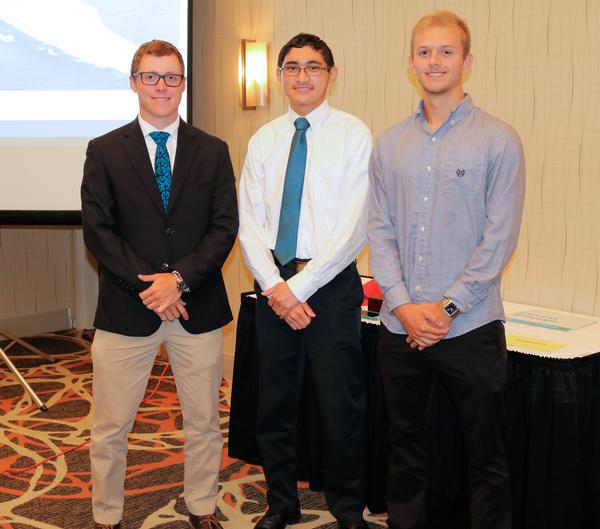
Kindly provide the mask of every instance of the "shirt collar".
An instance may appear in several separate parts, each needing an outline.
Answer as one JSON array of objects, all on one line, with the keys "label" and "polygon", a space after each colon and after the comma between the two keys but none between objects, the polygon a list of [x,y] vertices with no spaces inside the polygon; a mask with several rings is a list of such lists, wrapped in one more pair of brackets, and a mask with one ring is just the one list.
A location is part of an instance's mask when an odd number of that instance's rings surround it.
[{"label": "shirt collar", "polygon": [[289,107],[288,112],[288,116],[291,124],[294,126],[294,123],[297,118],[302,117],[306,118],[310,124],[310,129],[314,130],[324,121],[326,117],[330,114],[331,108],[325,99],[322,104],[305,116],[301,116]]},{"label": "shirt collar", "polygon": [[[458,105],[451,110],[448,118],[442,127],[447,123],[452,127],[458,123],[464,117],[475,107],[471,97],[468,93],[465,93],[465,97],[458,103]],[[426,121],[424,110],[424,103],[422,99],[416,112],[416,117],[422,123]]]},{"label": "shirt collar", "polygon": [[[152,132],[159,130],[150,124],[146,121],[138,114],[138,120],[144,137],[146,137]],[[167,132],[175,139],[177,138],[177,134],[180,122],[180,117],[178,116],[176,120],[172,123],[163,129],[159,129],[162,131]]]}]

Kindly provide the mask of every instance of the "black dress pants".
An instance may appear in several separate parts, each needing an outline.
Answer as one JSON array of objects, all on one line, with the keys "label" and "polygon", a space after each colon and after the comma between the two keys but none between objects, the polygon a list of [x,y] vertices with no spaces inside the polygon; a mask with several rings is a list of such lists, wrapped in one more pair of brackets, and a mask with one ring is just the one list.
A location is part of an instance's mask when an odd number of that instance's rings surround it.
[{"label": "black dress pants", "polygon": [[[364,506],[365,400],[363,361],[360,345],[360,307],[363,297],[362,285],[355,264],[351,264],[306,301],[316,314],[307,328],[297,331],[292,330],[268,305],[268,301],[257,288],[256,324],[259,353],[259,382],[257,439],[268,488],[267,496],[269,508],[275,511],[296,509],[298,505],[296,464],[299,406],[305,370],[307,370],[314,388],[322,434],[323,470],[324,474],[323,488],[329,509],[336,518],[343,521],[352,521],[361,517]],[[279,267],[283,280],[294,274],[289,268]]]},{"label": "black dress pants", "polygon": [[494,321],[461,336],[444,340],[422,351],[410,347],[406,342],[406,335],[390,333],[382,324],[380,332],[380,368],[390,423],[389,433],[391,450],[389,462],[387,501],[390,529],[425,529],[425,493],[427,482],[425,441],[427,416],[434,373],[447,388],[454,404],[467,451],[471,518],[471,529],[509,529],[511,524],[511,508],[509,478],[504,443],[504,393],[507,357],[504,327],[501,321]]}]

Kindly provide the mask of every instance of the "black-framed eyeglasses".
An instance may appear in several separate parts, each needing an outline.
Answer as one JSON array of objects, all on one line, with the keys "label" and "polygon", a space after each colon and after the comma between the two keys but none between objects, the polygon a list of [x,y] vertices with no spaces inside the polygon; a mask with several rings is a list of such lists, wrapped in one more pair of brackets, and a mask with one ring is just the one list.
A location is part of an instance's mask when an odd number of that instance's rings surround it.
[{"label": "black-framed eyeglasses", "polygon": [[183,74],[170,73],[162,75],[156,72],[137,72],[132,74],[135,77],[139,77],[142,83],[146,85],[156,85],[162,78],[166,85],[170,87],[176,87],[180,86],[186,76],[182,75]]},{"label": "black-framed eyeglasses", "polygon": [[280,68],[280,72],[281,70],[285,76],[290,77],[294,77],[298,75],[302,69],[309,77],[317,77],[321,75],[323,71],[329,71],[331,67],[324,67],[317,64],[310,64],[303,66],[296,64],[286,64]]}]

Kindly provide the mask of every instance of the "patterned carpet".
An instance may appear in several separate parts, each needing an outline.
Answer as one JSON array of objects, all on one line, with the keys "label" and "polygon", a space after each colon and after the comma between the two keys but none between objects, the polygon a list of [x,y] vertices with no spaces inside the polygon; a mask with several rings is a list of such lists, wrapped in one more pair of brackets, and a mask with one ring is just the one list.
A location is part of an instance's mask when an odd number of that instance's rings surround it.
[{"label": "patterned carpet", "polygon": [[[46,412],[39,411],[13,374],[0,359],[0,529],[80,529],[93,527],[90,500],[90,471],[87,445],[79,446],[89,438],[92,376],[90,352],[91,334],[74,332],[33,338],[30,342],[56,359],[55,363],[48,362],[16,345],[7,353],[33,388],[50,409]],[[148,389],[149,398],[140,408],[130,439],[123,529],[188,529],[187,514],[182,497],[183,467],[181,417],[171,371],[167,371],[156,392],[152,395],[165,366],[164,357],[157,357]],[[229,415],[230,381],[223,380],[220,398],[221,425],[225,440],[219,492],[219,516],[225,529],[250,529],[266,508],[265,485],[261,468],[227,456],[227,435]],[[337,525],[326,509],[323,496],[302,486],[300,494],[303,515],[300,523],[292,526],[296,529],[334,529]],[[366,516],[372,528],[386,527],[381,517]],[[28,468],[68,449],[65,455],[45,462],[35,468]]]}]

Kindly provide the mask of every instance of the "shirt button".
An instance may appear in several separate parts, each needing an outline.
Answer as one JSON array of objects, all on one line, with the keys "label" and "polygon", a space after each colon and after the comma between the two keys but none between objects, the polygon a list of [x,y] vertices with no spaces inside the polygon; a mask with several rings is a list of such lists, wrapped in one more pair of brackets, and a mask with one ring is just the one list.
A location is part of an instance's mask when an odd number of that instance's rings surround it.
[{"label": "shirt button", "polygon": [[416,288],[415,286],[416,291],[420,291],[421,289],[421,285],[416,285]]},{"label": "shirt button", "polygon": [[168,227],[165,229],[165,233],[168,235],[173,235],[175,233],[175,229],[172,227]]},{"label": "shirt button", "polygon": [[451,120],[450,124],[453,125],[454,125],[455,121],[453,120]]},{"label": "shirt button", "polygon": [[423,257],[422,256],[418,256],[418,260],[420,263],[423,259]]},{"label": "shirt button", "polygon": [[420,231],[423,232],[425,231],[425,227],[423,226],[421,226]]},{"label": "shirt button", "polygon": [[432,142],[435,142],[436,141],[436,137],[432,137]]},{"label": "shirt button", "polygon": [[427,171],[431,172],[429,171],[431,171],[431,166],[427,166]]},{"label": "shirt button", "polygon": [[428,196],[424,196],[424,201],[427,202],[428,200]]}]

